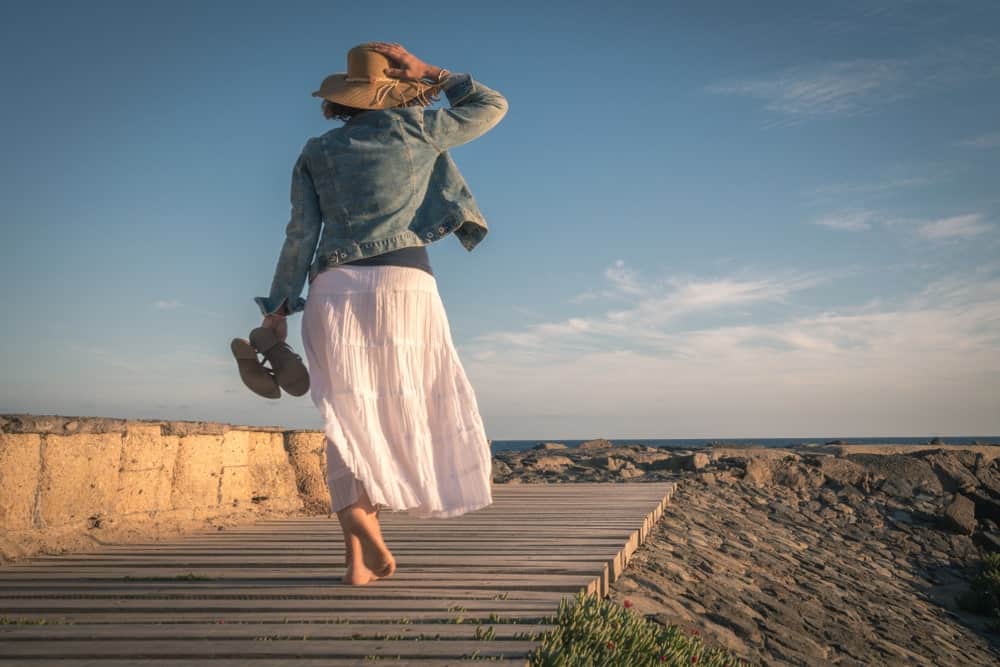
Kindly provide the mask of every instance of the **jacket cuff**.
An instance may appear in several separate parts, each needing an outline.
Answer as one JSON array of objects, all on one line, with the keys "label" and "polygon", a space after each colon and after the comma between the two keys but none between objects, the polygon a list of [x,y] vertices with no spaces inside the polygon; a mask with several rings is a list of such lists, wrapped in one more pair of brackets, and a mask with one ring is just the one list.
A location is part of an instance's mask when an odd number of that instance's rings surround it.
[{"label": "jacket cuff", "polygon": [[441,88],[445,93],[451,105],[455,106],[463,99],[474,92],[475,87],[470,74],[466,73],[453,73],[446,77]]},{"label": "jacket cuff", "polygon": [[[258,306],[263,316],[275,314],[280,314],[281,307],[288,302],[287,297],[282,299],[279,303],[274,303],[267,297],[255,297],[254,300]],[[304,310],[305,304],[305,299],[298,297],[293,304],[288,310],[287,315],[291,315]]]}]

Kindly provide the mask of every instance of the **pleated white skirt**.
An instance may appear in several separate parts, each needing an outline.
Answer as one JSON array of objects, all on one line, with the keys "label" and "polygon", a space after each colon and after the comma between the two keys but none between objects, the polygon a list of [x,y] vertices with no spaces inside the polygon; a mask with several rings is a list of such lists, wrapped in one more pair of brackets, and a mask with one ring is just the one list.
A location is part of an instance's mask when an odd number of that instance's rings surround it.
[{"label": "pleated white skirt", "polygon": [[324,421],[327,452],[327,482],[331,492],[331,508],[334,512],[356,501],[362,484],[373,504],[391,510],[405,510],[417,518],[449,518],[491,505],[492,457],[476,398],[453,344],[450,327],[434,276],[418,268],[386,265],[362,266],[342,265],[321,271],[310,286],[302,319],[302,336],[310,377],[310,394]]}]

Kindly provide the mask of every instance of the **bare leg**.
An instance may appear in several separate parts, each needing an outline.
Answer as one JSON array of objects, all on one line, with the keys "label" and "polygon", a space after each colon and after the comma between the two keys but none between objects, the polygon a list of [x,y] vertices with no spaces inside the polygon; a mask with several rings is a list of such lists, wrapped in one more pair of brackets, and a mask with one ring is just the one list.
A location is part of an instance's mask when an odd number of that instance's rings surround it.
[{"label": "bare leg", "polygon": [[363,585],[375,580],[391,576],[396,570],[395,560],[383,540],[376,510],[369,500],[367,493],[362,490],[361,496],[357,502],[337,512],[345,538],[345,559],[346,571],[343,577],[344,582],[353,585]]}]

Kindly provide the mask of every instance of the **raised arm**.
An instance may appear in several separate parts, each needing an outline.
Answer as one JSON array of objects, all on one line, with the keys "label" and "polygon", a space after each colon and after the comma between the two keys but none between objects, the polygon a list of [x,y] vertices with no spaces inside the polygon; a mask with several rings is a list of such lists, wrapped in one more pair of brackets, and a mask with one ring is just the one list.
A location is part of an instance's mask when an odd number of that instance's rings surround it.
[{"label": "raised arm", "polygon": [[291,203],[291,214],[273,278],[269,296],[254,298],[263,315],[290,314],[304,310],[305,302],[300,295],[304,287],[320,233],[322,216],[313,180],[308,169],[305,148],[293,168],[290,197]]},{"label": "raised arm", "polygon": [[[472,79],[469,74],[448,74],[441,86],[451,105],[450,109],[424,110],[424,132],[428,141],[443,151],[455,146],[469,142],[490,130],[501,120],[508,110],[508,103],[503,95]],[[387,76],[410,80],[426,80],[437,83],[443,71],[442,68],[427,64],[398,44],[374,42],[373,48],[387,57],[393,65],[384,71]]]},{"label": "raised arm", "polygon": [[428,140],[442,151],[468,142],[484,134],[498,124],[508,110],[507,100],[498,92],[472,79],[471,75],[454,73],[447,76],[442,87],[452,107],[445,109],[429,109],[424,111],[424,132]]}]

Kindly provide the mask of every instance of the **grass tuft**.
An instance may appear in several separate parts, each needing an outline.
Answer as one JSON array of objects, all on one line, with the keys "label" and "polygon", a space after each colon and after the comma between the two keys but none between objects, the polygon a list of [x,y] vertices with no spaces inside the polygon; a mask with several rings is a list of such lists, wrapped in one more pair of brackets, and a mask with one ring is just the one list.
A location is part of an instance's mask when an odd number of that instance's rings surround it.
[{"label": "grass tuft", "polygon": [[543,635],[540,646],[529,655],[529,664],[533,667],[581,667],[603,665],[628,665],[632,667],[651,665],[726,667],[749,667],[749,663],[742,661],[720,648],[707,648],[698,636],[686,634],[678,625],[663,626],[608,600],[580,591],[574,598],[562,598],[557,614],[545,622],[556,624],[554,628]]},{"label": "grass tuft", "polygon": [[48,620],[45,618],[12,617],[11,617],[5,615],[0,617],[0,625],[44,625],[48,624]]},{"label": "grass tuft", "polygon": [[955,599],[957,604],[964,609],[990,617],[988,628],[994,632],[1000,632],[1000,552],[986,554],[981,563],[980,571],[970,584],[969,589]]}]

